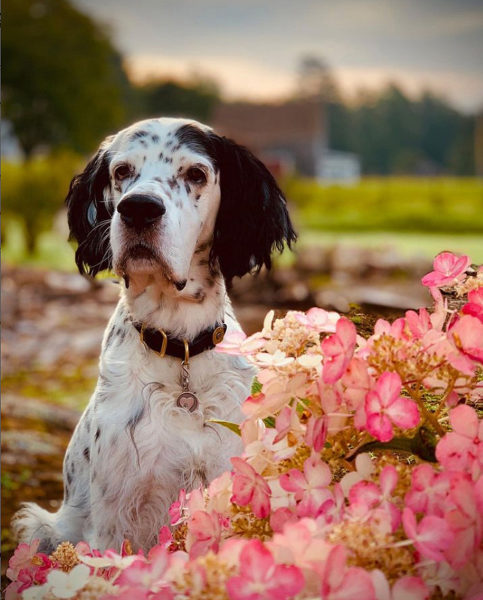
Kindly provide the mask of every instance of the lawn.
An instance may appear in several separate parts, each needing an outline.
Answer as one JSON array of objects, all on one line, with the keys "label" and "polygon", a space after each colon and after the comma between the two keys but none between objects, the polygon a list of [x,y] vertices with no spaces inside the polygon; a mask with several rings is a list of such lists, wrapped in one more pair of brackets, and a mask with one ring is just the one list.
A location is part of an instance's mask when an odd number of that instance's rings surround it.
[{"label": "lawn", "polygon": [[284,189],[289,200],[296,208],[298,219],[302,229],[335,232],[357,232],[372,231],[420,233],[445,233],[472,234],[483,233],[483,182],[474,178],[364,178],[357,186],[323,186],[312,180],[295,178],[285,182]]}]

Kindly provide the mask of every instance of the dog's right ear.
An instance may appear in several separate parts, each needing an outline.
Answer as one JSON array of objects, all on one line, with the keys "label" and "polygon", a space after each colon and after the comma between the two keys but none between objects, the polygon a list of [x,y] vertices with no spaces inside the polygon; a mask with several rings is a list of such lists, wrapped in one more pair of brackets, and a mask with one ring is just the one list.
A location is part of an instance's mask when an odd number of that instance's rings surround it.
[{"label": "dog's right ear", "polygon": [[109,230],[112,213],[109,202],[110,187],[109,166],[109,151],[105,142],[87,165],[84,171],[80,174],[75,176],[71,182],[66,201],[68,212],[68,221],[70,232],[70,239],[77,239],[78,245],[75,256],[76,263],[81,274],[88,274],[93,277],[100,271],[111,268],[112,262],[109,240]]}]

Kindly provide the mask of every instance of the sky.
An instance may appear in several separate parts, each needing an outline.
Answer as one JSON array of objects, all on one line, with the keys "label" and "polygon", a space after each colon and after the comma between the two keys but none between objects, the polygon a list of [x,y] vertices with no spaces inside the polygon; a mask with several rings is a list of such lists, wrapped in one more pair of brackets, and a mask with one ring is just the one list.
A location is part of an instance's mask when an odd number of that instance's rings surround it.
[{"label": "sky", "polygon": [[138,81],[151,77],[162,78],[168,76],[183,79],[194,73],[215,78],[226,98],[270,101],[284,98],[295,90],[297,68],[302,57],[308,55],[322,58],[329,64],[342,91],[349,97],[355,97],[360,89],[377,89],[390,81],[399,83],[409,94],[416,95],[424,89],[440,93],[462,111],[473,112],[483,109],[483,0],[276,0],[74,0],[75,6],[94,17],[109,29],[116,45],[125,57],[130,74]]}]

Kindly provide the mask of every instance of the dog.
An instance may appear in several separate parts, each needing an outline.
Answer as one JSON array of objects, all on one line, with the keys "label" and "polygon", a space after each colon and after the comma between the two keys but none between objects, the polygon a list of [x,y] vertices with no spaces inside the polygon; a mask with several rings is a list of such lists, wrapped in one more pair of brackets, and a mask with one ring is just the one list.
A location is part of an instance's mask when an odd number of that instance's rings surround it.
[{"label": "dog", "polygon": [[64,496],[59,512],[51,513],[32,503],[25,503],[12,522],[19,541],[27,542],[40,537],[40,551],[51,552],[61,541],[87,541],[93,549],[119,549],[126,538],[134,548],[146,551],[156,543],[159,528],[169,523],[169,509],[183,488],[188,491],[207,484],[232,466],[229,459],[243,450],[238,435],[211,420],[242,422],[241,404],[249,394],[255,371],[244,358],[214,351],[226,332],[241,331],[226,293],[233,278],[271,266],[271,252],[290,246],[296,239],[284,196],[269,171],[250,151],[196,121],[168,118],[142,120],[106,139],[83,172],[72,180],[66,201],[71,235],[77,242],[76,263],[81,273],[93,276],[108,268],[120,276],[120,299],[103,338],[97,387],[72,436],[63,462]]}]

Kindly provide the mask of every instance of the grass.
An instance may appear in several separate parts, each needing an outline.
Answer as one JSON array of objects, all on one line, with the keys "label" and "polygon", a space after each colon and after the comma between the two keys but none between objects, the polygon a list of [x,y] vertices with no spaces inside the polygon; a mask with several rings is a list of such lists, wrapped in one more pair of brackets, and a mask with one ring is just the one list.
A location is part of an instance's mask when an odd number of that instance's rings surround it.
[{"label": "grass", "polygon": [[299,221],[302,229],[333,232],[363,232],[368,231],[420,233],[426,235],[430,233],[474,234],[483,232],[483,182],[475,178],[390,178],[364,178],[358,185],[349,187],[335,186],[325,187],[313,180],[296,178],[286,181],[284,188],[287,196],[296,208]]}]

